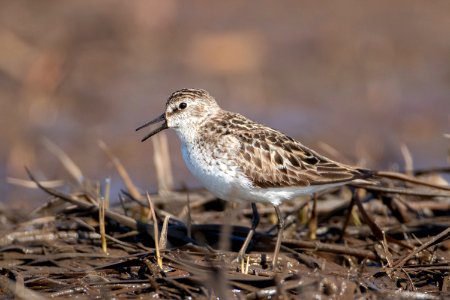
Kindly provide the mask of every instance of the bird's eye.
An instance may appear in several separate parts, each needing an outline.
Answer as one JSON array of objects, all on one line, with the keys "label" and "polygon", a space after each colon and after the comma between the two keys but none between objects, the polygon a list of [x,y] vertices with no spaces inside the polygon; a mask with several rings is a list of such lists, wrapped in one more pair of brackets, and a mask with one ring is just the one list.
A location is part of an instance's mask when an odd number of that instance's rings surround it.
[{"label": "bird's eye", "polygon": [[181,109],[185,109],[187,107],[187,103],[183,102],[182,101],[179,105],[180,110]]}]

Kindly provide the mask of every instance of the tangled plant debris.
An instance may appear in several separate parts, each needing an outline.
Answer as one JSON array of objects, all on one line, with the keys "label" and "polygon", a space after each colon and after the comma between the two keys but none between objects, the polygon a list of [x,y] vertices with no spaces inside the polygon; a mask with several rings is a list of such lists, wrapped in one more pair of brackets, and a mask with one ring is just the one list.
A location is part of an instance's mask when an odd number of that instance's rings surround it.
[{"label": "tangled plant debris", "polygon": [[20,181],[21,185],[37,187],[52,197],[47,203],[26,216],[20,216],[2,207],[0,214],[2,225],[0,244],[0,294],[2,298],[42,299],[51,298],[117,298],[156,297],[164,299],[212,299],[270,299],[278,296],[309,299],[323,297],[346,299],[361,298],[438,299],[450,296],[449,282],[450,260],[450,193],[440,177],[439,182],[426,181],[424,175],[449,173],[450,168],[421,171],[418,177],[395,174],[373,186],[342,187],[316,196],[317,206],[312,205],[312,199],[300,198],[281,207],[286,219],[286,227],[277,269],[271,269],[271,258],[276,236],[275,213],[271,207],[258,204],[261,222],[244,258],[237,261],[237,253],[249,230],[252,213],[251,208],[225,203],[203,190],[171,191],[171,173],[164,174],[170,160],[164,147],[156,147],[155,159],[160,160],[158,175],[163,192],[152,194],[139,192],[119,159],[113,155],[105,144],[101,143],[101,147],[114,164],[126,187],[115,200],[110,194],[110,180],[101,184],[88,180],[74,162],[55,145],[48,144],[73,179],[75,185],[60,187],[61,182],[41,182],[29,170],[30,181]]}]

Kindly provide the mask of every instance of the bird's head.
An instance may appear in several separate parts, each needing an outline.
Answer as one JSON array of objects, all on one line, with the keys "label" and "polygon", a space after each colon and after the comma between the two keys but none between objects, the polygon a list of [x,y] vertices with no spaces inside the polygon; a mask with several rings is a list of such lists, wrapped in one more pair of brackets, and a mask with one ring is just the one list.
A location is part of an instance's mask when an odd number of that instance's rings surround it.
[{"label": "bird's head", "polygon": [[162,122],[161,126],[157,128],[145,136],[141,141],[144,141],[161,131],[168,128],[172,128],[179,133],[185,133],[191,131],[196,131],[202,123],[220,110],[220,108],[213,97],[206,91],[201,89],[183,89],[173,93],[167,101],[165,112],[158,117],[136,129],[137,131],[156,123]]}]

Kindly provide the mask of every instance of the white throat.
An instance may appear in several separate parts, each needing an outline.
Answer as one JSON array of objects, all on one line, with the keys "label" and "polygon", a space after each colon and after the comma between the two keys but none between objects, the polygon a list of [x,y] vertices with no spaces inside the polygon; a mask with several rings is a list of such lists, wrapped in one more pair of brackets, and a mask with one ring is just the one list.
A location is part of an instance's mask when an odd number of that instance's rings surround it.
[{"label": "white throat", "polygon": [[184,127],[179,127],[173,128],[180,140],[182,145],[187,145],[195,143],[195,139],[197,135],[197,128],[194,128],[186,126]]}]

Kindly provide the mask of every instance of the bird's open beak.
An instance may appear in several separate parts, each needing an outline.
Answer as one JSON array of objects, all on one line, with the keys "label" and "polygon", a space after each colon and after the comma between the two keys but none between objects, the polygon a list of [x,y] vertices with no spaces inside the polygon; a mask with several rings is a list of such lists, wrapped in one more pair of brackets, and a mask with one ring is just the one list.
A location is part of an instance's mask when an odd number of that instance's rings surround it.
[{"label": "bird's open beak", "polygon": [[152,136],[158,133],[163,130],[168,128],[167,122],[165,117],[165,113],[163,113],[163,114],[151,121],[137,128],[136,131],[147,127],[151,125],[162,121],[163,122],[160,127],[157,128],[145,136],[141,141],[142,142],[143,142]]}]

